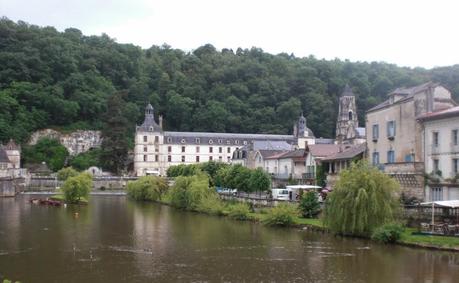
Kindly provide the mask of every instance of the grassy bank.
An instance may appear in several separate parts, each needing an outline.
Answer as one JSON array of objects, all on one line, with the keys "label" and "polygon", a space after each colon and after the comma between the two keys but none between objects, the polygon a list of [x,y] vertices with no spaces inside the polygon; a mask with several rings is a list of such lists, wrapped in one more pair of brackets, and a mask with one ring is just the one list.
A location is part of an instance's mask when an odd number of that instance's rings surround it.
[{"label": "grassy bank", "polygon": [[[65,202],[65,198],[63,194],[56,194],[52,196],[51,195],[50,199],[60,201]],[[81,199],[80,197],[79,204],[88,204],[88,199],[87,199],[83,197]]]}]

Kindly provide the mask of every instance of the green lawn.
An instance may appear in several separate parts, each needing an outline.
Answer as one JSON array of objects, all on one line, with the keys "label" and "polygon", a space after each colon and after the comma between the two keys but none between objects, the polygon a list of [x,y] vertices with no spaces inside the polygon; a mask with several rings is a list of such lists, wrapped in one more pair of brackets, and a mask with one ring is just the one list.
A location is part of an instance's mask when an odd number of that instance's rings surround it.
[{"label": "green lawn", "polygon": [[[55,200],[63,201],[64,203],[65,199],[63,194],[56,194],[52,196],[51,195],[50,199]],[[86,204],[88,203],[88,199],[84,198],[83,196],[80,200],[81,205],[82,204]]]},{"label": "green lawn", "polygon": [[459,237],[442,236],[420,235],[413,235],[412,233],[418,230],[414,228],[406,228],[405,232],[402,234],[401,243],[414,244],[424,245],[431,246],[449,248],[459,248]]}]

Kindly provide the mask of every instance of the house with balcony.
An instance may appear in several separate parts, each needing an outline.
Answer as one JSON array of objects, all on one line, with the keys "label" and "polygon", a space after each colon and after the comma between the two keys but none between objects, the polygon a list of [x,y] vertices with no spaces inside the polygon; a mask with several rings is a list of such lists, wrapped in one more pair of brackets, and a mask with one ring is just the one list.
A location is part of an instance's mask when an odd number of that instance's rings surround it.
[{"label": "house with balcony", "polygon": [[459,200],[459,106],[439,111],[425,114],[417,119],[424,124],[424,147],[426,182],[425,190],[426,200],[432,201],[445,200]]},{"label": "house with balcony", "polygon": [[424,178],[424,126],[418,118],[431,113],[454,107],[456,104],[452,99],[450,91],[438,83],[429,82],[418,86],[398,88],[388,94],[386,101],[366,111],[366,131],[367,157],[371,163],[396,179],[400,183],[404,196],[410,198],[425,199]]},{"label": "house with balcony", "polygon": [[317,167],[323,164],[322,160],[327,157],[333,155],[339,151],[340,145],[332,143],[330,144],[314,144],[306,146],[306,153],[305,166],[306,166],[305,179],[310,183],[315,185],[317,171]]}]

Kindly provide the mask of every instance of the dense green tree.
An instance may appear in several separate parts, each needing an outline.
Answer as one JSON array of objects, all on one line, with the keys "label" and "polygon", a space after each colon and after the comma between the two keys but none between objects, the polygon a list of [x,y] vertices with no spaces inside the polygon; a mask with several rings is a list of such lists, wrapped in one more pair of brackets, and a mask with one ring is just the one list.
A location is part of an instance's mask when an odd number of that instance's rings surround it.
[{"label": "dense green tree", "polygon": [[85,173],[81,173],[76,176],[70,177],[66,180],[61,188],[64,194],[64,198],[67,203],[79,203],[82,198],[86,200],[89,196],[89,193],[93,185],[92,178],[91,174]]},{"label": "dense green tree", "polygon": [[160,200],[163,194],[167,191],[168,187],[167,181],[163,178],[154,176],[144,176],[135,181],[130,181],[127,186],[127,192],[128,196],[136,200],[141,201],[155,201]]},{"label": "dense green tree", "polygon": [[369,165],[366,162],[362,161],[351,165],[349,169],[341,171],[340,177],[333,190],[327,198],[325,207],[324,224],[332,231],[339,234],[365,236],[370,236],[374,229],[382,225],[393,221],[400,204],[399,203],[397,194],[399,189],[399,184],[389,176]]},{"label": "dense green tree", "polygon": [[81,171],[88,169],[88,168],[93,166],[100,167],[101,165],[100,157],[101,153],[101,149],[90,149],[90,150],[79,154],[70,158],[69,161],[69,165],[74,168]]},{"label": "dense green tree", "polygon": [[318,198],[317,192],[313,191],[309,191],[302,195],[298,207],[303,217],[310,218],[312,218],[316,216],[320,211],[320,204]]},{"label": "dense green tree", "polygon": [[58,140],[46,138],[42,138],[35,145],[29,146],[25,146],[22,153],[23,163],[28,164],[40,164],[44,161],[50,169],[55,172],[59,170],[64,167],[66,160],[69,155],[67,150]]},{"label": "dense green tree", "polygon": [[71,167],[66,167],[61,169],[57,172],[57,176],[58,180],[62,181],[66,181],[68,178],[77,176],[79,174],[78,171],[77,171]]},{"label": "dense green tree", "polygon": [[102,139],[103,139],[101,147],[100,160],[104,168],[118,174],[124,169],[127,158],[128,144],[128,136],[125,134],[128,132],[128,128],[133,126],[127,124],[127,120],[124,115],[124,111],[125,103],[122,92],[118,92],[110,97],[108,100],[107,110],[104,121],[105,123],[102,133]]},{"label": "dense green tree", "polygon": [[249,181],[249,185],[250,191],[258,192],[262,192],[267,191],[270,189],[271,185],[271,179],[269,175],[262,169],[261,168],[257,168],[257,169],[251,171]]},{"label": "dense green tree", "polygon": [[192,131],[210,131],[291,134],[293,123],[302,111],[308,120],[308,127],[319,137],[333,137],[339,96],[345,84],[349,82],[357,96],[357,105],[360,125],[364,125],[364,114],[367,109],[386,99],[387,92],[400,86],[411,86],[431,80],[442,83],[451,90],[455,98],[459,99],[459,65],[430,69],[398,67],[392,64],[373,62],[354,62],[338,60],[319,60],[313,56],[299,58],[291,54],[270,55],[259,48],[239,49],[234,52],[229,49],[218,50],[209,44],[197,48],[192,52],[184,52],[167,45],[153,46],[145,50],[131,44],[120,44],[105,34],[98,36],[85,36],[78,29],[70,28],[61,33],[52,27],[40,27],[20,21],[14,22],[6,18],[0,18],[0,142],[5,142],[11,138],[26,143],[32,131],[47,127],[57,127],[65,130],[82,129],[104,129],[103,118],[107,110],[108,101],[115,92],[125,91],[123,113],[131,127],[126,129],[126,135],[131,141],[135,123],[140,123],[145,103],[151,102],[159,114],[164,115],[165,130]]}]

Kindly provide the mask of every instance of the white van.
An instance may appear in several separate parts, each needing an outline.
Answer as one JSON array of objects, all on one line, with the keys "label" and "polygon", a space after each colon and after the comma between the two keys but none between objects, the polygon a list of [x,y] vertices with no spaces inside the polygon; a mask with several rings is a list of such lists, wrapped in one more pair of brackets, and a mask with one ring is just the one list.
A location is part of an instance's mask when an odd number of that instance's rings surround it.
[{"label": "white van", "polygon": [[276,189],[272,189],[272,198],[276,200],[290,200],[291,190],[284,188],[274,188]]}]

